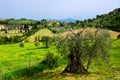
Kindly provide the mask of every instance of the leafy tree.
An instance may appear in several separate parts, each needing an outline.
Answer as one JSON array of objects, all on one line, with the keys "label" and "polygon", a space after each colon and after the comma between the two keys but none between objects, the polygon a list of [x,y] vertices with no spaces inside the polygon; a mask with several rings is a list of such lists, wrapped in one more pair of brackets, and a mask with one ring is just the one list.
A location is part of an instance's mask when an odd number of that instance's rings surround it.
[{"label": "leafy tree", "polygon": [[[110,49],[110,41],[109,37],[110,37],[108,33],[106,31],[99,29],[97,29],[97,30],[93,32],[94,31],[89,32],[91,31],[86,31],[85,27],[83,30],[76,34],[71,30],[71,34],[68,34],[68,35],[64,37],[63,36],[61,37],[56,38],[58,39],[56,45],[57,48],[59,52],[63,53],[61,54],[68,57],[68,63],[66,67],[63,72],[78,73],[87,73],[90,66],[92,62],[101,59],[99,60],[107,61],[108,59],[107,51]],[[85,65],[86,63],[86,67]]]},{"label": "leafy tree", "polygon": [[48,27],[48,23],[46,19],[43,19],[41,20],[42,28],[47,28]]},{"label": "leafy tree", "polygon": [[12,37],[12,39],[13,43],[17,43],[22,41],[21,37],[22,38],[21,36],[16,36],[18,35]]},{"label": "leafy tree", "polygon": [[50,39],[51,40],[49,36],[43,36],[41,41],[42,41],[44,45],[45,43],[45,47],[48,48],[50,43]]}]

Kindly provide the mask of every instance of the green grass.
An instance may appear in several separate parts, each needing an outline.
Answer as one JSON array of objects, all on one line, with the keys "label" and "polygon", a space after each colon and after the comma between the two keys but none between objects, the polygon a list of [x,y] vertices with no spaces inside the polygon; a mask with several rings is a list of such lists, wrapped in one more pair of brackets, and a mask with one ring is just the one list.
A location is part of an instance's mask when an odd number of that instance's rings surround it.
[{"label": "green grass", "polygon": [[55,46],[52,46],[49,48],[48,49],[43,47],[42,48],[42,44],[40,44],[41,46],[39,47],[37,47],[33,44],[35,43],[25,43],[24,45],[26,46],[23,48],[19,47],[19,44],[12,44],[4,45],[0,45],[0,68],[2,69],[2,73],[3,75],[8,74],[12,72],[26,68],[28,68],[29,61],[30,61],[30,65],[31,67],[34,66],[38,65],[38,63],[40,63],[44,58],[47,52],[50,50],[51,53],[55,53],[56,54]]},{"label": "green grass", "polygon": [[54,35],[50,30],[46,29],[42,29],[38,31],[34,34],[27,38],[28,41],[30,42],[34,42],[35,41],[35,37],[38,37],[39,36],[41,40],[42,35],[43,36],[49,36],[50,37]]},{"label": "green grass", "polygon": [[[19,44],[12,44],[4,45],[0,45],[0,67],[2,70],[3,77],[5,74],[7,78],[8,77],[12,75],[12,73],[15,74],[11,77],[14,77],[16,75],[20,75],[20,78],[17,80],[57,80],[69,80],[69,79],[73,80],[77,79],[75,80],[120,80],[120,45],[120,39],[113,39],[112,42],[112,48],[109,52],[110,58],[110,63],[106,64],[102,63],[93,63],[91,66],[88,74],[61,74],[62,70],[65,68],[66,64],[66,59],[62,57],[60,57],[59,62],[59,67],[51,70],[45,70],[41,71],[40,69],[44,67],[43,65],[39,65],[39,64],[44,58],[47,52],[50,51],[50,52],[56,54],[54,55],[58,55],[55,46],[50,46],[50,48],[44,48],[42,44],[40,42],[40,47],[37,47],[33,44],[35,43],[25,43],[25,47],[23,48],[19,47]],[[36,71],[38,73],[34,73],[31,77],[29,76],[24,75],[26,72],[28,68],[29,61],[29,59],[31,64],[30,65],[32,70]],[[21,72],[23,75],[22,75],[17,72]]]},{"label": "green grass", "polygon": [[[104,63],[100,62],[102,63],[96,62],[98,63],[93,63],[91,66],[88,74],[61,74],[62,71],[65,67],[65,65],[62,66],[53,70],[48,71],[47,69],[45,72],[39,72],[39,74],[36,74],[31,77],[27,77],[23,79],[26,80],[120,80],[120,58],[119,60],[120,56],[120,39],[113,39],[112,42],[112,48],[108,53],[110,57],[110,62],[106,64],[107,63]],[[62,62],[65,60],[61,61]]]}]

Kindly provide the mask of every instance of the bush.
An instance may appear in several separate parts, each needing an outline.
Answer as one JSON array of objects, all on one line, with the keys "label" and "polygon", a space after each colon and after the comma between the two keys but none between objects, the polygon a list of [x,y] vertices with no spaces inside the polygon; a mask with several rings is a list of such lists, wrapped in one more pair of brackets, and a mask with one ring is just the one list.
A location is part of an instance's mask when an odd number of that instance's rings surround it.
[{"label": "bush", "polygon": [[51,45],[53,41],[52,42],[52,37],[46,36],[42,36],[41,41],[45,46],[46,48],[50,47],[48,46]]},{"label": "bush", "polygon": [[12,41],[13,43],[17,43],[22,41],[21,36],[16,36],[18,35],[14,36],[13,35]]},{"label": "bush", "polygon": [[52,69],[56,67],[58,67],[58,57],[53,55],[52,53],[48,52],[47,53],[47,54],[45,58],[41,63],[45,65],[46,68]]},{"label": "bush", "polygon": [[24,43],[22,42],[20,42],[19,46],[23,48],[24,47]]},{"label": "bush", "polygon": [[11,37],[4,36],[0,36],[0,45],[3,44],[4,44],[17,43],[22,41],[22,37],[20,36],[16,36],[18,35],[14,36],[9,36]]},{"label": "bush", "polygon": [[5,43],[5,40],[4,36],[0,36],[0,45]]},{"label": "bush", "polygon": [[41,41],[43,41],[41,42],[46,45],[45,46],[47,49],[49,47],[49,43],[50,37],[46,36],[43,36]]},{"label": "bush", "polygon": [[120,38],[120,34],[116,37],[119,38]]},{"label": "bush", "polygon": [[40,47],[40,44],[37,40],[36,42],[35,40],[34,45],[38,47],[39,45]]}]

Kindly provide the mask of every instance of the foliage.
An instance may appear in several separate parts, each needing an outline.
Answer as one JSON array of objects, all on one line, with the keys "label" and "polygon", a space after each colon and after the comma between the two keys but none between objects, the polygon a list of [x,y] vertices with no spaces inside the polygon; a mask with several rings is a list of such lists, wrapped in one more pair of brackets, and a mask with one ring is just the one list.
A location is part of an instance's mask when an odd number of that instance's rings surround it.
[{"label": "foliage", "polygon": [[20,36],[16,36],[18,35],[12,37],[12,41],[13,43],[17,43],[22,41],[22,37]]},{"label": "foliage", "polygon": [[16,43],[23,41],[22,40],[22,36],[16,36],[18,35],[14,36],[9,36],[11,37],[4,36],[0,36],[0,45],[3,44]]},{"label": "foliage", "polygon": [[20,42],[19,46],[23,48],[24,47],[24,43],[22,42]]},{"label": "foliage", "polygon": [[46,67],[50,69],[54,68],[58,66],[58,57],[56,56],[52,53],[51,53],[48,51],[45,58],[41,63],[45,65]]},{"label": "foliage", "polygon": [[37,40],[36,42],[35,40],[34,45],[38,47],[39,45],[40,47],[40,44]]},{"label": "foliage", "polygon": [[[20,44],[18,43],[14,44],[10,44],[4,45],[0,45],[0,67],[2,70],[3,77],[5,77],[5,80],[9,80],[8,78],[10,77],[10,80],[11,80],[15,80],[11,78],[15,78],[16,80],[16,78],[29,75],[28,66],[29,62],[28,58],[29,60],[29,56],[31,57],[30,64],[31,74],[37,73],[38,72],[42,72],[40,71],[44,70],[45,66],[46,65],[44,65],[41,63],[40,63],[44,58],[45,57],[48,50],[47,48],[43,48],[42,46],[38,49],[39,48],[35,48],[34,43],[24,43],[25,47],[24,45],[24,48],[22,48],[18,45]],[[56,51],[55,46],[51,46],[49,49],[50,49],[52,54],[53,52],[56,56]]]},{"label": "foliage", "polygon": [[47,36],[42,36],[41,40],[44,45],[45,43],[45,47],[48,48],[51,42],[51,37]]},{"label": "foliage", "polygon": [[[95,16],[97,17],[92,19],[87,19],[82,22],[87,26],[92,27],[97,27],[106,29],[106,28],[111,30],[118,31],[120,32],[120,22],[119,24],[120,20],[120,8],[118,8],[112,11],[107,14],[99,15]],[[89,26],[90,25],[92,26]]]},{"label": "foliage", "polygon": [[[89,67],[89,66],[92,62],[94,59],[95,61],[101,59],[104,61],[108,61],[108,55],[107,53],[110,48],[110,41],[109,37],[110,37],[108,33],[106,31],[99,29],[98,28],[95,32],[85,31],[84,32],[84,28],[82,31],[76,34],[71,31],[71,34],[69,34],[65,37],[62,37],[58,38],[58,42],[56,43],[58,51],[62,53],[63,55],[68,56],[68,61],[69,59],[68,66],[69,66],[68,69],[66,66],[65,70],[67,68],[67,70],[72,66],[78,66],[78,63],[81,64],[81,62],[83,67],[83,64],[87,63],[86,68],[87,71]],[[75,69],[76,69],[76,67],[72,68]],[[84,70],[84,67],[83,68]]]},{"label": "foliage", "polygon": [[0,36],[0,45],[5,43],[5,41],[4,38],[5,40],[4,36]]}]

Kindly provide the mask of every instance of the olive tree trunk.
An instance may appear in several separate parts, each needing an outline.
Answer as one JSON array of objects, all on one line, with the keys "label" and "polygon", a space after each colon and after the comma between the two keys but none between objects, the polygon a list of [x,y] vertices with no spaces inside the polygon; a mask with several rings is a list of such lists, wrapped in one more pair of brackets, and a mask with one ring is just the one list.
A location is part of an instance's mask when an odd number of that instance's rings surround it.
[{"label": "olive tree trunk", "polygon": [[68,57],[68,63],[66,67],[63,72],[74,73],[87,73],[87,71],[80,60],[78,62],[77,55],[75,55],[72,53],[70,53]]}]

